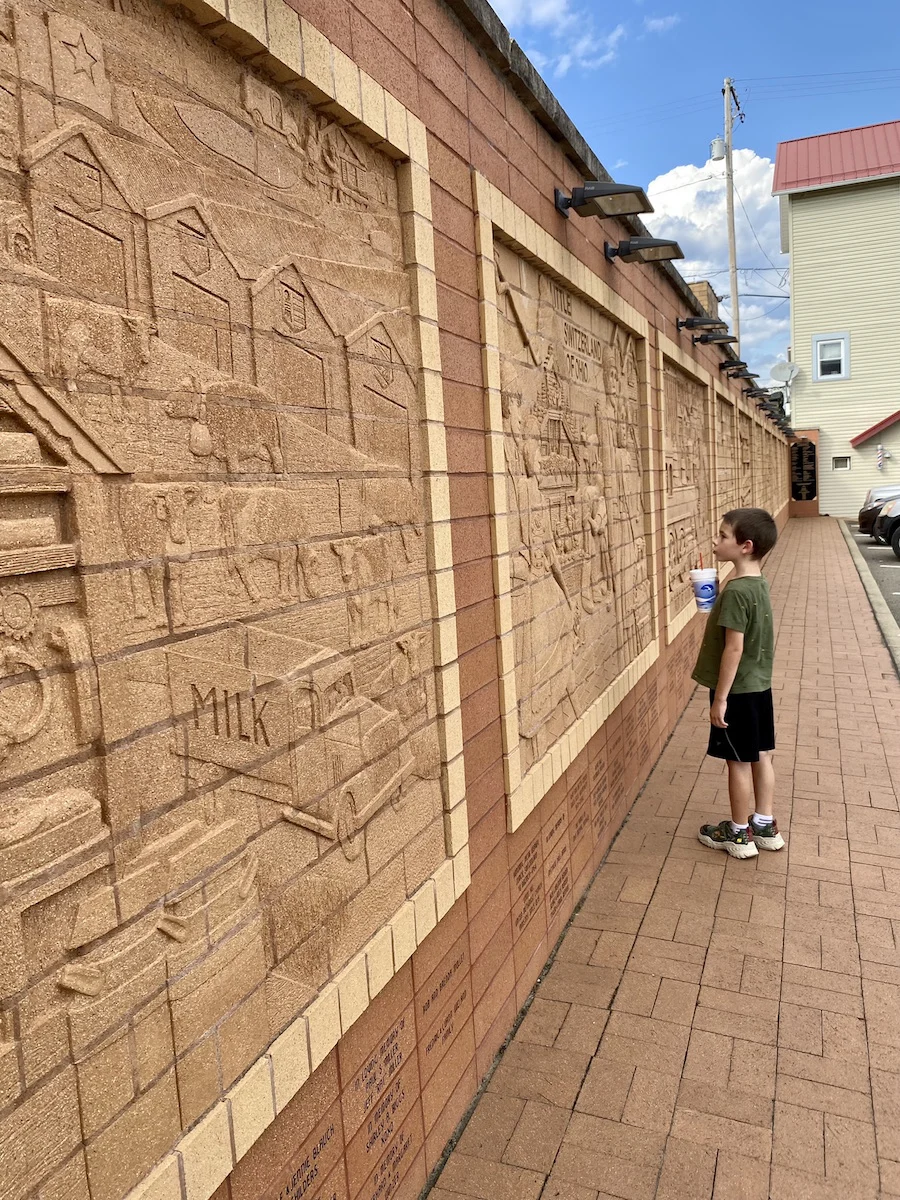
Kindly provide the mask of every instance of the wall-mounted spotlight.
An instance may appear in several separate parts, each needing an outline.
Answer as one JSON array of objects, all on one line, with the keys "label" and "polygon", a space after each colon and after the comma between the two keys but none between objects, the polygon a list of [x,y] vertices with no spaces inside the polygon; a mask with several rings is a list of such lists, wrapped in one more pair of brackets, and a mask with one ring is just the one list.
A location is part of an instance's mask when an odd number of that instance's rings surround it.
[{"label": "wall-mounted spotlight", "polygon": [[586,181],[583,186],[574,188],[570,197],[557,187],[554,192],[555,207],[567,219],[571,208],[581,217],[609,217],[651,213],[654,209],[643,189],[636,185],[621,184],[610,181]]},{"label": "wall-mounted spotlight", "polygon": [[749,365],[742,360],[735,360],[733,361],[727,361],[719,364],[719,370],[731,371],[732,370],[745,368]]},{"label": "wall-mounted spotlight", "polygon": [[727,322],[717,318],[707,317],[691,317],[684,319],[680,318],[676,320],[676,327],[678,330],[687,329],[698,329],[723,330],[727,329]]},{"label": "wall-mounted spotlight", "polygon": [[735,336],[723,333],[704,333],[692,338],[692,344],[728,344],[735,343],[739,340]]},{"label": "wall-mounted spotlight", "polygon": [[604,242],[604,251],[606,258],[610,261],[617,257],[623,262],[629,263],[636,262],[642,263],[678,259],[684,258],[684,254],[676,241],[646,237],[635,237],[621,241],[616,245]]}]

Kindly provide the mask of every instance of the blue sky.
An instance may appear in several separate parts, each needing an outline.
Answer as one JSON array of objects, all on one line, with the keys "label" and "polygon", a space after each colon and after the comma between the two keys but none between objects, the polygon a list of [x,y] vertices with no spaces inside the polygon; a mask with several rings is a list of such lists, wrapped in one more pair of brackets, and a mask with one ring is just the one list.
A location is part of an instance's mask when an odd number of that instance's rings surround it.
[{"label": "blue sky", "polygon": [[746,3],[689,5],[680,0],[623,0],[620,4],[559,0],[493,0],[495,8],[613,177],[647,187],[657,212],[644,219],[655,233],[678,237],[687,257],[679,266],[686,278],[709,278],[721,296],[728,288],[722,164],[708,162],[709,142],[723,126],[722,80],[732,76],[745,118],[735,129],[736,220],[741,299],[742,353],[767,382],[768,366],[784,356],[789,340],[786,256],[780,255],[777,204],[770,196],[772,167],[778,141],[900,117],[900,7],[895,0],[859,0],[850,6],[830,0],[755,0]]}]

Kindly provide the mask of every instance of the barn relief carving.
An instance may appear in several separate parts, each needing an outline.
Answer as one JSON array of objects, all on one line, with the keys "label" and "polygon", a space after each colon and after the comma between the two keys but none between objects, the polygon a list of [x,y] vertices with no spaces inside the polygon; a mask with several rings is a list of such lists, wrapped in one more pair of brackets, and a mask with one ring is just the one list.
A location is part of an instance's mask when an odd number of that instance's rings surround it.
[{"label": "barn relief carving", "polygon": [[[391,161],[295,94],[275,89],[162,5],[119,0],[55,13],[27,3],[0,10],[0,102],[4,125],[0,187],[0,897],[0,1080],[4,1105],[29,1095],[0,1125],[0,1145],[25,1148],[7,1181],[10,1198],[35,1190],[87,1138],[73,1171],[88,1172],[92,1200],[119,1200],[445,859],[425,531],[418,342],[403,259],[396,175]],[[9,1121],[28,1127],[65,1097],[57,1128],[33,1155]],[[91,1139],[115,1118],[153,1129],[153,1136]]]},{"label": "barn relief carving", "polygon": [[712,550],[712,531],[710,521],[710,481],[707,389],[670,360],[665,358],[663,376],[665,420],[665,488],[668,602],[670,614],[678,614],[693,601],[689,572],[698,565],[701,552],[708,566]]},{"label": "barn relief carving", "polygon": [[509,544],[519,729],[523,774],[550,749],[564,731],[649,644],[653,636],[645,473],[642,465],[644,384],[640,376],[642,345],[630,332],[530,265],[501,243],[495,243],[500,331],[502,403],[506,452]]}]

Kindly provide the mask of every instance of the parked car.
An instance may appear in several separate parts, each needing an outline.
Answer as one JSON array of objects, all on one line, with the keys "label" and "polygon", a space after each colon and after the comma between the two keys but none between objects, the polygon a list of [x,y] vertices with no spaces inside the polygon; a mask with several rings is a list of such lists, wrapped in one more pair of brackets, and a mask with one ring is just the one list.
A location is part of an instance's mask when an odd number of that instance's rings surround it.
[{"label": "parked car", "polygon": [[900,560],[900,497],[884,504],[877,517],[873,533],[877,540],[890,545],[896,557]]},{"label": "parked car", "polygon": [[884,485],[871,488],[867,493],[858,517],[859,533],[874,535],[874,528],[876,520],[882,508],[886,502],[900,497],[900,486],[894,485]]}]

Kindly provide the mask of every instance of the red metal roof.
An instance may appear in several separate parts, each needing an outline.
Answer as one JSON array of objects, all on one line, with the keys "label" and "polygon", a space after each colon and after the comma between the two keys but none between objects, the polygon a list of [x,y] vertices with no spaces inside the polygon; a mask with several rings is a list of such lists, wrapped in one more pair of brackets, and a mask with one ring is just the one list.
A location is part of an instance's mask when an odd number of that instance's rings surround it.
[{"label": "red metal roof", "polygon": [[890,427],[900,419],[900,411],[897,411],[861,433],[850,440],[851,446],[857,447],[872,437]]},{"label": "red metal roof", "polygon": [[775,194],[853,182],[863,179],[900,174],[900,120],[887,122],[779,143],[777,149],[773,189]]}]

